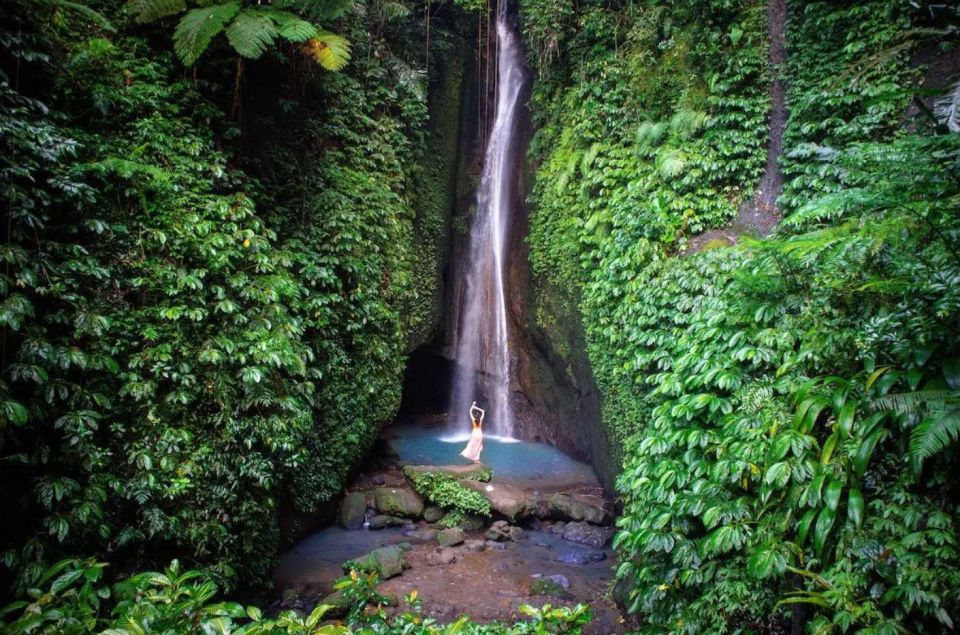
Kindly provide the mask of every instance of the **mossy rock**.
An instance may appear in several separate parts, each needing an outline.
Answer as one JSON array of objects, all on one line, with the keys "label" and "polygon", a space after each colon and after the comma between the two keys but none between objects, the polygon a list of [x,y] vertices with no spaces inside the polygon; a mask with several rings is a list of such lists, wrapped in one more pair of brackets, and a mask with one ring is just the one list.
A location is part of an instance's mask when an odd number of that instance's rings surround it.
[{"label": "mossy rock", "polygon": [[346,494],[341,504],[339,512],[339,523],[341,527],[348,529],[360,529],[364,523],[367,505],[365,494],[358,492],[351,492]]},{"label": "mossy rock", "polygon": [[393,516],[418,517],[422,514],[424,507],[422,499],[412,490],[400,488],[377,488],[374,492],[374,499],[377,510],[382,514]]},{"label": "mossy rock", "polygon": [[407,566],[405,553],[411,546],[407,543],[401,543],[376,549],[362,557],[345,562],[343,566],[345,574],[354,568],[363,571],[375,571],[382,581],[401,574]]},{"label": "mossy rock", "polygon": [[569,599],[571,596],[560,583],[548,578],[540,578],[533,583],[531,590],[531,595],[540,596],[546,596],[561,599]]}]

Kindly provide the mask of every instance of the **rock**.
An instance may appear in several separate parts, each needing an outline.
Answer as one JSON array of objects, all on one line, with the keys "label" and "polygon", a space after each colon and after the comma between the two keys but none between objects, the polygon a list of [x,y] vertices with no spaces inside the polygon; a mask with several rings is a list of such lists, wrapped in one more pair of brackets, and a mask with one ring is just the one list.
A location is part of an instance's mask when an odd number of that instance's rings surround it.
[{"label": "rock", "polygon": [[487,482],[491,480],[493,473],[491,468],[483,464],[473,464],[471,465],[451,465],[447,466],[425,465],[409,465],[404,467],[404,473],[409,479],[411,473],[437,473],[445,475],[458,480],[468,479],[483,482]]},{"label": "rock", "polygon": [[351,605],[349,600],[345,598],[342,591],[336,591],[322,598],[319,604],[325,604],[333,607],[324,614],[324,619],[337,619],[345,617],[348,613]]},{"label": "rock", "polygon": [[563,530],[562,538],[571,542],[588,545],[595,548],[602,548],[612,537],[613,533],[613,529],[608,527],[600,527],[589,524],[585,522],[571,522],[566,524]]},{"label": "rock", "polygon": [[523,526],[527,529],[534,531],[538,531],[541,530],[543,524],[539,517],[534,516],[526,518],[523,522]]},{"label": "rock", "polygon": [[418,517],[423,513],[424,505],[420,497],[412,490],[401,488],[377,488],[374,492],[376,509],[382,514],[411,517]]},{"label": "rock", "polygon": [[508,539],[510,536],[509,530],[510,530],[508,523],[505,521],[501,520],[499,521],[495,521],[487,530],[484,535],[487,540],[500,541]]},{"label": "rock", "polygon": [[532,544],[535,546],[547,549],[552,549],[552,544],[546,539],[542,537],[536,537],[532,540]]},{"label": "rock", "polygon": [[[552,516],[560,519],[578,521],[585,521],[595,525],[606,525],[610,523],[611,517],[605,508],[603,499],[591,496],[589,500],[564,494],[554,494],[548,498],[548,505]],[[594,497],[601,502],[599,506],[593,501]]]},{"label": "rock", "polygon": [[468,552],[482,552],[484,549],[484,539],[471,539],[465,541],[464,546],[464,550]]},{"label": "rock", "polygon": [[547,531],[553,534],[562,535],[563,532],[566,526],[566,522],[561,521],[547,525]]},{"label": "rock", "polygon": [[386,485],[386,477],[382,474],[376,474],[372,477],[371,481],[374,485],[381,486]]},{"label": "rock", "polygon": [[486,540],[484,544],[487,549],[498,550],[505,550],[507,546],[503,543],[491,540]]},{"label": "rock", "polygon": [[524,532],[522,528],[515,526],[511,526],[508,533],[511,541],[515,542],[519,542],[525,538]]},{"label": "rock", "polygon": [[370,518],[369,523],[369,529],[374,530],[384,529],[390,527],[397,527],[405,525],[406,519],[383,514],[377,514]]},{"label": "rock", "polygon": [[502,483],[486,483],[474,480],[464,479],[461,484],[482,494],[489,502],[494,511],[512,521],[520,517],[525,511],[527,507],[526,495],[524,491],[516,487]]},{"label": "rock", "polygon": [[597,551],[589,554],[589,557],[592,562],[601,562],[607,558],[607,554],[602,551]]},{"label": "rock", "polygon": [[342,528],[354,530],[362,528],[365,518],[367,503],[365,494],[358,492],[351,492],[346,494],[340,506],[339,515],[339,523]]},{"label": "rock", "polygon": [[427,555],[426,564],[431,566],[446,565],[450,564],[456,561],[456,551],[450,548],[445,548]]},{"label": "rock", "polygon": [[486,521],[482,516],[469,515],[465,515],[459,524],[460,528],[467,532],[474,531],[478,531],[482,529],[486,523]]},{"label": "rock", "polygon": [[569,552],[565,552],[556,557],[555,561],[567,564],[580,565],[584,565],[589,564],[590,560],[589,555],[583,552],[571,551]]},{"label": "rock", "polygon": [[456,528],[444,529],[437,532],[437,541],[441,547],[448,547],[462,543],[465,539],[465,533],[461,528],[457,527]]},{"label": "rock", "polygon": [[570,583],[566,576],[559,574],[552,574],[554,575],[547,576],[543,579],[548,579],[560,585],[564,590],[569,589]]},{"label": "rock", "polygon": [[536,595],[552,597],[559,599],[566,599],[571,597],[562,585],[549,578],[539,578],[533,584],[531,590],[531,595]]},{"label": "rock", "polygon": [[301,598],[295,589],[287,588],[282,592],[280,604],[281,608],[288,609],[293,609],[298,608],[301,603]]},{"label": "rock", "polygon": [[427,506],[423,512],[423,517],[427,522],[434,523],[440,520],[446,513],[440,508],[435,506]]},{"label": "rock", "polygon": [[437,531],[433,529],[418,529],[405,532],[404,535],[422,541],[431,541],[435,539],[437,535]]},{"label": "rock", "polygon": [[353,564],[364,570],[372,570],[378,573],[382,581],[401,574],[407,566],[404,554],[410,547],[406,542],[401,544],[378,548],[364,556],[344,564],[344,571],[349,572]]}]

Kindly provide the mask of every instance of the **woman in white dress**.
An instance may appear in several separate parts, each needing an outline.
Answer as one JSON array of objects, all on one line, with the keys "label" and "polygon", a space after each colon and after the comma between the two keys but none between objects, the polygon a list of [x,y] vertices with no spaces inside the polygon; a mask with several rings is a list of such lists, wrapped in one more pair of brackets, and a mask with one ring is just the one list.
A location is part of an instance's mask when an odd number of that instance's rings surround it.
[{"label": "woman in white dress", "polygon": [[466,447],[461,453],[462,456],[478,464],[481,451],[483,447],[482,443],[483,439],[482,426],[485,411],[477,406],[475,401],[473,402],[470,409],[470,414],[472,422],[472,428],[470,438]]}]

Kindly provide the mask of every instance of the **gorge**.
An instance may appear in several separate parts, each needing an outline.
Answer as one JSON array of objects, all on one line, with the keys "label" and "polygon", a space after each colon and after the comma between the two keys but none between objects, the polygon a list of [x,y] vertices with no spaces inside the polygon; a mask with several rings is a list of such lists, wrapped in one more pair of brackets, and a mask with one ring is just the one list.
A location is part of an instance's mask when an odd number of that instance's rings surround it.
[{"label": "gorge", "polygon": [[[9,0],[0,19],[0,260],[0,503],[8,520],[0,530],[2,633],[440,634],[949,632],[960,617],[957,462],[960,436],[960,89],[960,11],[951,3],[926,1],[670,0],[307,0]],[[462,458],[473,400],[487,411],[479,463]]]}]

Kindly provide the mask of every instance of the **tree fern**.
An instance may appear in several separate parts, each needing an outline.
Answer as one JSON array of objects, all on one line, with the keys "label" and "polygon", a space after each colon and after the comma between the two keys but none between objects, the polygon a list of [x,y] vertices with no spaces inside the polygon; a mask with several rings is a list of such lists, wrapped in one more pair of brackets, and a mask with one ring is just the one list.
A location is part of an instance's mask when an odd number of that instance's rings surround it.
[{"label": "tree fern", "polygon": [[194,9],[186,13],[180,21],[174,33],[174,48],[177,55],[184,64],[189,66],[195,63],[206,49],[214,37],[223,31],[228,22],[237,15],[240,10],[240,4],[237,0],[223,4]]},{"label": "tree fern", "polygon": [[132,13],[136,22],[143,24],[154,22],[162,18],[182,12],[186,9],[186,4],[184,0],[129,0],[124,7],[127,12]]},{"label": "tree fern", "polygon": [[329,70],[337,71],[343,68],[350,59],[350,48],[349,41],[342,37],[326,31],[320,31],[317,36],[313,37],[304,44],[305,51],[323,67]]},{"label": "tree fern", "polygon": [[319,31],[315,25],[307,21],[302,19],[291,13],[284,11],[272,11],[270,14],[279,29],[279,36],[288,41],[296,43],[302,43],[318,35]]},{"label": "tree fern", "polygon": [[960,439],[960,408],[932,415],[924,420],[911,432],[909,449],[910,458],[915,470],[918,471],[924,461],[936,455]]},{"label": "tree fern", "polygon": [[255,11],[241,11],[226,29],[226,36],[231,45],[241,56],[249,58],[259,58],[273,43],[278,34],[277,26],[269,16],[263,13]]}]

